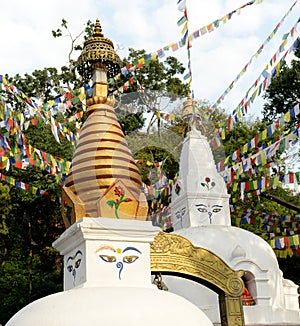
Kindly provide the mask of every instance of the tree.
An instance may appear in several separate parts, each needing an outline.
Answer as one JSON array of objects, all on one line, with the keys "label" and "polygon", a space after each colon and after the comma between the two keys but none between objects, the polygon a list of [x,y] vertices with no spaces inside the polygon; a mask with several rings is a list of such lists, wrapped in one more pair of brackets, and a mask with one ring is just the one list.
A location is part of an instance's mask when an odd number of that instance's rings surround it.
[{"label": "tree", "polygon": [[[289,67],[285,62],[280,70],[280,74],[272,79],[271,83],[266,90],[264,97],[267,101],[263,108],[263,114],[264,120],[269,123],[276,120],[280,115],[285,113],[294,106],[300,101],[300,45],[299,43],[294,53],[295,57],[291,62]],[[300,119],[299,117],[291,124],[299,123]]]},{"label": "tree", "polygon": [[[139,82],[139,84],[131,84],[126,93],[120,96],[119,100],[122,106],[130,106],[132,111],[137,112],[146,112],[151,113],[150,121],[147,128],[148,136],[152,127],[156,121],[158,134],[160,134],[161,120],[161,112],[167,109],[171,103],[175,102],[177,99],[187,95],[188,91],[188,85],[183,83],[180,78],[184,72],[185,69],[181,63],[175,58],[170,56],[163,63],[157,60],[145,59],[142,67],[134,72],[129,71],[126,77],[123,77],[127,80],[133,78]],[[135,50],[130,47],[128,57],[123,60],[123,66],[134,65],[138,64],[140,58],[144,58],[147,57],[145,50]],[[141,87],[143,91],[138,91]],[[129,92],[131,96],[127,96]]]}]

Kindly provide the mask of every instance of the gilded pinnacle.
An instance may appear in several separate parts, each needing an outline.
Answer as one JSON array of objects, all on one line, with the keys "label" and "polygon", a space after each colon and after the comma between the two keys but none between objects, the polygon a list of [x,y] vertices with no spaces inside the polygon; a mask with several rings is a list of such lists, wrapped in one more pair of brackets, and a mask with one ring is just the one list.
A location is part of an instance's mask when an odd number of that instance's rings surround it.
[{"label": "gilded pinnacle", "polygon": [[101,22],[97,19],[96,21],[95,28],[93,35],[93,37],[104,37],[103,32],[102,34],[102,29],[100,23]]},{"label": "gilded pinnacle", "polygon": [[96,67],[102,66],[107,72],[107,76],[108,78],[116,76],[120,71],[120,67],[121,61],[119,57],[115,51],[113,43],[110,39],[104,37],[101,26],[99,20],[96,20],[95,28],[93,35],[84,42],[84,46],[82,52],[77,61],[78,65],[78,72],[84,77],[90,79]]}]

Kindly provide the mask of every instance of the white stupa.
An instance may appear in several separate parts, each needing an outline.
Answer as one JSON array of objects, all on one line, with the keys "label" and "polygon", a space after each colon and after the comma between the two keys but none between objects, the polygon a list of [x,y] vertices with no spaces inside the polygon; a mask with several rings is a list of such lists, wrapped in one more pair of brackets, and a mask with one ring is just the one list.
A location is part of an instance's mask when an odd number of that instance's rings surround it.
[{"label": "white stupa", "polygon": [[88,100],[88,117],[82,129],[72,162],[72,169],[64,186],[62,200],[63,216],[67,229],[53,244],[64,257],[64,291],[42,298],[26,306],[10,319],[6,326],[60,326],[73,325],[140,326],[167,325],[211,326],[212,322],[198,307],[183,297],[170,292],[160,290],[151,282],[150,257],[150,244],[161,229],[152,226],[151,221],[145,221],[147,213],[144,199],[140,187],[140,176],[115,115],[111,101],[107,97],[107,74],[115,75],[118,71],[119,57],[114,53],[112,42],[104,37],[98,20],[93,37],[86,41],[81,60],[83,70],[90,68],[93,74],[93,97]]},{"label": "white stupa", "polygon": [[[179,177],[172,194],[171,209],[174,232],[188,239],[196,246],[207,249],[216,254],[234,270],[243,270],[247,272],[243,278],[245,285],[245,291],[248,295],[249,305],[244,306],[245,325],[300,324],[299,309],[297,286],[292,281],[284,279],[278,265],[276,257],[268,243],[258,236],[243,229],[231,226],[229,206],[229,197],[224,181],[217,171],[208,140],[198,131],[193,127],[184,140],[180,161]],[[194,282],[170,276],[164,276],[164,281],[167,285],[169,290],[186,298],[203,310],[213,323],[220,323],[218,300],[217,294],[205,287]],[[192,110],[192,103],[189,98],[185,103],[185,112],[191,114]]]},{"label": "white stupa", "polygon": [[208,326],[212,324],[204,313],[189,301],[178,295],[165,291],[160,290],[151,283],[150,258],[150,245],[155,235],[161,230],[152,226],[151,222],[131,220],[120,220],[98,217],[100,218],[84,218],[67,229],[53,245],[64,255],[64,291],[35,301],[21,310],[8,322],[6,326],[31,326],[100,325],[115,326],[120,324],[133,326],[148,325],[203,325]]}]

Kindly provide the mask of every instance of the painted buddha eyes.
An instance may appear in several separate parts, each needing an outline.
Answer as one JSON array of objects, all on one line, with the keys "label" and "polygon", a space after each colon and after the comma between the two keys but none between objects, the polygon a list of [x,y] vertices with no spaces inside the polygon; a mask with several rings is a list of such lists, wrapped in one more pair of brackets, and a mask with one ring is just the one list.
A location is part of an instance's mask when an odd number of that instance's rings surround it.
[{"label": "painted buddha eyes", "polygon": [[100,246],[96,251],[96,253],[103,250],[109,251],[108,254],[100,254],[99,256],[101,260],[107,263],[116,263],[115,265],[118,270],[119,281],[120,279],[121,281],[121,275],[123,271],[125,265],[128,265],[134,263],[139,257],[138,253],[139,254],[143,254],[142,253],[139,249],[132,246],[129,246],[123,249],[118,247],[119,248],[115,248],[109,245],[104,245]]},{"label": "painted buddha eyes", "polygon": [[99,255],[100,258],[104,261],[109,263],[116,262],[116,258],[115,256],[103,255]]},{"label": "painted buddha eyes", "polygon": [[79,267],[81,263],[81,259],[77,259],[79,260],[75,261],[74,267],[72,265],[68,265],[67,268],[67,269],[70,273],[73,269],[75,266],[76,269],[79,268]]},{"label": "painted buddha eyes", "polygon": [[212,213],[217,213],[221,211],[222,207],[221,205],[213,205],[210,211],[210,208],[203,204],[197,204],[195,205],[197,209],[200,213],[207,213],[207,212],[211,214]]},{"label": "painted buddha eyes", "polygon": [[123,258],[123,262],[126,263],[130,264],[136,261],[139,257],[134,255],[130,255],[132,256],[124,256]]},{"label": "painted buddha eyes", "polygon": [[[100,258],[104,261],[109,263],[116,262],[116,260],[117,260],[115,256],[103,255],[99,255]],[[126,263],[130,264],[136,261],[139,257],[134,255],[130,255],[132,256],[124,256],[123,258],[123,262]]]}]

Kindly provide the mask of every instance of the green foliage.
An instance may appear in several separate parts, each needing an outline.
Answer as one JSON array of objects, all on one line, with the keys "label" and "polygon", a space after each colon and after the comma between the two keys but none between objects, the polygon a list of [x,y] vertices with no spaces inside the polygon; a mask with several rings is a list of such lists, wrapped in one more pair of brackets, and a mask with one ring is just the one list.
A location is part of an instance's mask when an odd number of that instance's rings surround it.
[{"label": "green foliage", "polygon": [[[145,133],[134,133],[130,134],[130,137],[126,137],[129,146],[136,160],[138,161],[137,165],[141,174],[143,182],[148,185],[155,184],[158,180],[161,170],[169,180],[174,178],[178,171],[179,165],[180,147],[182,138],[171,130],[163,129],[161,136],[160,136],[155,133],[148,135]],[[164,162],[159,167],[154,164],[160,162]]]},{"label": "green foliage", "polygon": [[[156,91],[166,94],[167,93],[177,96],[182,97],[187,95],[188,89],[188,85],[183,83],[179,77],[183,75],[185,69],[182,64],[174,57],[167,57],[165,61],[163,62],[156,60],[150,60],[145,63],[143,67],[135,72],[135,76],[137,80],[141,82],[142,85],[145,90]],[[128,57],[123,60],[123,66],[130,64],[137,64],[139,59],[146,55],[146,50],[135,50],[130,47]],[[131,89],[128,91],[135,91],[136,89]],[[132,77],[131,74],[127,77]]]},{"label": "green foliage", "polygon": [[1,266],[0,273],[0,292],[1,300],[0,321],[0,325],[4,325],[12,316],[14,314],[22,308],[29,303],[29,264],[26,258],[22,258],[18,259],[11,259],[5,264]]},{"label": "green foliage", "polygon": [[[54,183],[53,179],[50,175],[36,172],[29,169],[25,171],[11,171],[13,176],[31,184],[47,190],[49,194],[42,196],[36,196],[16,187],[11,187],[9,194],[11,200],[8,206],[9,210],[6,216],[7,233],[1,236],[1,261],[2,268],[0,274],[0,290],[3,304],[0,315],[0,323],[5,323],[9,317],[27,303],[29,299],[34,300],[62,289],[61,255],[51,248],[52,242],[63,232],[64,228],[61,216],[59,199],[60,193],[60,187]],[[29,275],[30,265],[32,266],[32,280]],[[30,282],[32,286],[32,290],[30,290]]]},{"label": "green foliage", "polygon": [[[129,106],[132,112],[147,112],[152,114],[147,129],[148,136],[150,133],[150,129],[156,122],[158,134],[160,134],[161,124],[159,113],[165,110],[168,110],[169,105],[177,99],[187,95],[189,90],[188,85],[183,83],[180,78],[183,74],[185,69],[181,63],[175,57],[167,57],[165,61],[161,62],[157,60],[146,60],[142,68],[138,69],[134,73],[130,72],[125,78],[123,75],[119,83],[124,83],[126,80],[133,79],[139,82],[143,89],[142,93],[139,89],[140,86],[135,83],[131,83],[126,91],[123,95],[119,95],[118,99],[120,107],[124,107]],[[146,53],[145,50],[135,50],[130,47],[128,57],[123,60],[123,66],[127,66],[129,64],[137,64],[140,58],[145,57]]]},{"label": "green foliage", "polygon": [[[226,155],[230,155],[239,148],[240,148],[249,141],[255,136],[266,128],[267,126],[266,122],[261,122],[257,117],[254,121],[246,120],[235,123],[231,132],[227,134],[224,141],[225,151]],[[267,140],[259,142],[258,146],[265,144],[271,140],[267,138]]]},{"label": "green foliage", "polygon": [[54,137],[50,128],[49,124],[47,125],[42,121],[35,125],[30,125],[28,129],[23,133],[26,135],[27,141],[30,144],[34,147],[45,152],[53,155],[59,157],[63,158],[67,160],[71,160],[74,152],[74,147],[72,143],[65,138],[60,139],[60,143],[57,142]]},{"label": "green foliage", "polygon": [[[264,120],[269,123],[273,121],[281,115],[285,113],[294,106],[300,101],[300,45],[299,43],[295,53],[295,57],[292,61],[289,67],[286,63],[281,67],[279,75],[273,78],[265,93],[264,97],[267,101],[263,108],[263,112]],[[290,123],[292,124],[299,123],[299,117]]]},{"label": "green foliage", "polygon": [[8,233],[8,228],[6,222],[7,217],[9,214],[12,208],[10,194],[9,195],[9,190],[10,190],[8,185],[0,184],[0,202],[2,207],[0,213],[0,234],[3,235],[9,234]]},{"label": "green foliage", "polygon": [[125,136],[128,135],[133,132],[140,129],[144,126],[145,118],[144,118],[142,113],[132,113],[124,114],[124,112],[120,111],[117,115],[119,123]]}]

